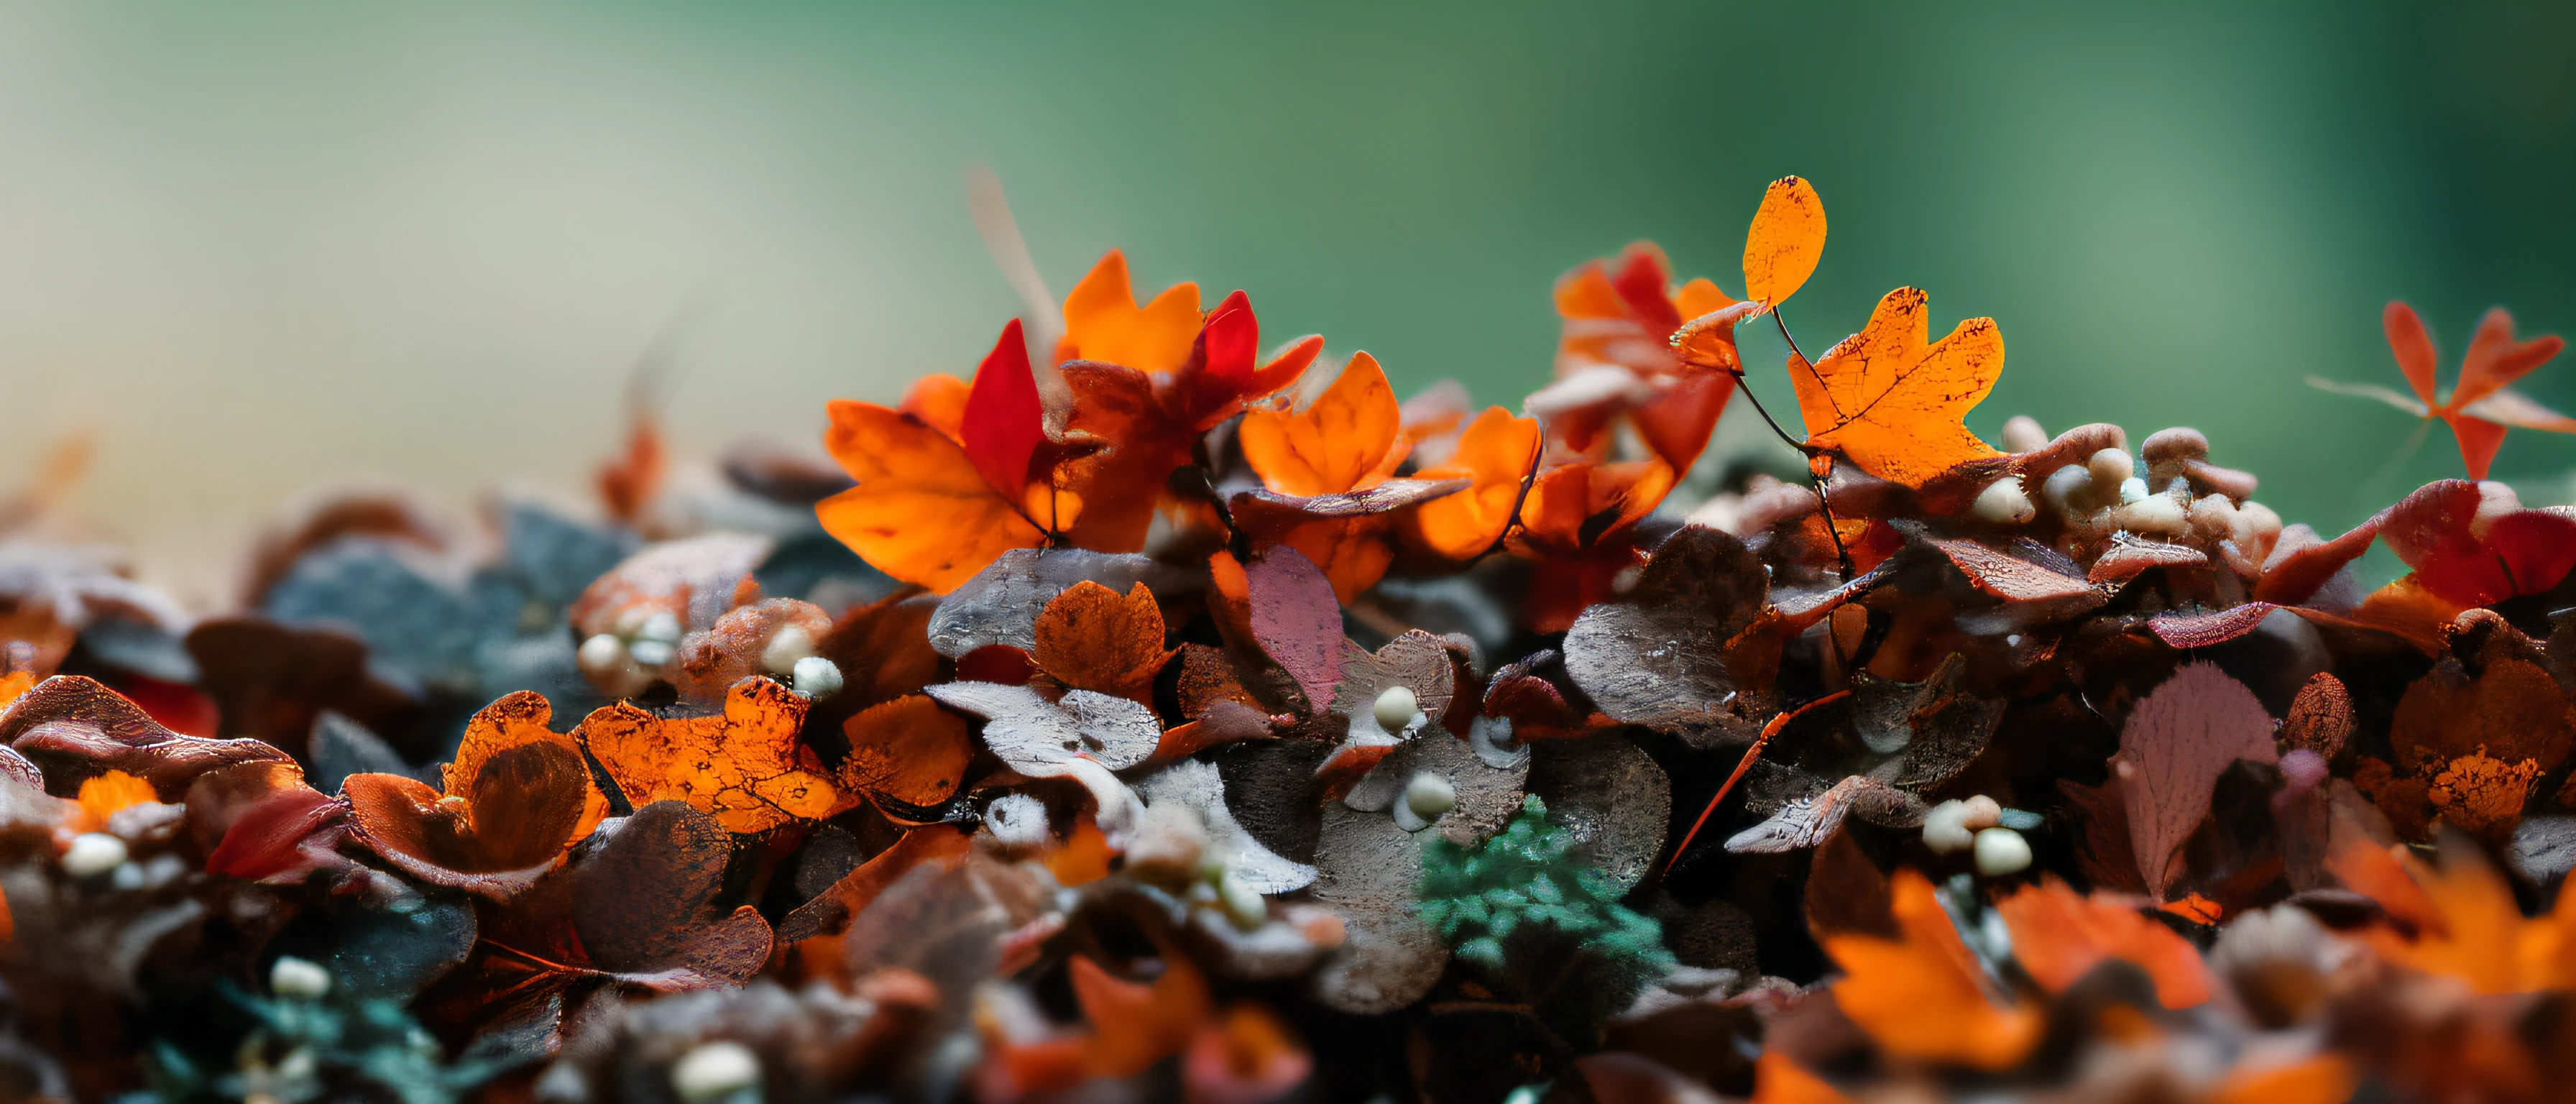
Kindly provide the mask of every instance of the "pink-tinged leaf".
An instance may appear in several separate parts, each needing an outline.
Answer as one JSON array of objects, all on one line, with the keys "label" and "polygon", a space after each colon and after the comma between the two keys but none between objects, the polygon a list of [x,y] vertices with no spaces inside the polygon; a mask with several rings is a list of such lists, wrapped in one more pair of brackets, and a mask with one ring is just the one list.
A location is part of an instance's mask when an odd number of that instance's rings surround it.
[{"label": "pink-tinged leaf", "polygon": [[2551,590],[2576,568],[2576,519],[2550,510],[2524,510],[2495,520],[2484,537],[2486,545],[2496,556],[2506,574],[2512,595],[2529,595]]},{"label": "pink-tinged leaf", "polygon": [[2148,623],[2149,632],[2171,647],[2186,649],[2212,646],[2234,640],[2253,632],[2273,610],[2281,608],[2266,602],[2250,602],[2218,611],[2194,614],[2166,613],[2151,618]]},{"label": "pink-tinged leaf", "polygon": [[1927,541],[1947,557],[1978,590],[2010,602],[2071,600],[2090,605],[2098,605],[2106,599],[2084,579],[2067,575],[1983,544],[1965,540],[1933,539]]},{"label": "pink-tinged leaf", "polygon": [[2161,899],[2170,883],[2169,860],[2209,811],[2214,786],[2223,772],[2238,758],[2267,763],[2278,761],[2271,718],[2252,692],[2213,664],[2186,665],[2134,706],[2122,731],[2120,751],[2111,760],[2125,803],[2131,841],[2147,889]]},{"label": "pink-tinged leaf", "polygon": [[2151,568],[2170,566],[2199,566],[2208,563],[2207,553],[2184,546],[2152,542],[2134,542],[2124,541],[2115,544],[2096,560],[2088,572],[2087,580],[2095,583],[2124,582]]},{"label": "pink-tinged leaf", "polygon": [[966,401],[960,441],[981,475],[1006,501],[1020,505],[1030,479],[1031,462],[1045,439],[1043,404],[1030,363],[1020,321],[1014,318],[1005,328],[995,347],[979,366]]},{"label": "pink-tinged leaf", "polygon": [[1292,676],[1304,694],[1310,711],[1320,711],[1332,703],[1346,657],[1340,605],[1328,579],[1310,560],[1294,550],[1281,545],[1245,567],[1250,621],[1254,636],[1266,653]]}]

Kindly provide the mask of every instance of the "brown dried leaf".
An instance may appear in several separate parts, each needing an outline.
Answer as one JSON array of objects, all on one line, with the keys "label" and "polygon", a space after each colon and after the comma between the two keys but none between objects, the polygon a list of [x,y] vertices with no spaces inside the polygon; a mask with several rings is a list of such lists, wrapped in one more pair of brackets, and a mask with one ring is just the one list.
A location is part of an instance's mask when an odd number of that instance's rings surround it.
[{"label": "brown dried leaf", "polygon": [[1622,888],[1634,887],[1652,869],[1663,848],[1671,816],[1671,785],[1668,776],[1652,757],[1624,737],[1607,733],[1581,739],[1550,741],[1533,746],[1527,786],[1578,842],[1569,855],[1580,857]]},{"label": "brown dried leaf", "polygon": [[1713,529],[1688,525],[1671,536],[1655,551],[1633,588],[1618,602],[1591,606],[1578,617],[1564,640],[1565,663],[1574,681],[1608,716],[1624,722],[1661,725],[1690,723],[1722,708],[1737,691],[1725,662],[1725,646],[1761,612],[1767,588],[1767,573],[1760,561],[1735,537]]},{"label": "brown dried leaf", "polygon": [[190,783],[202,773],[234,764],[264,760],[287,761],[287,755],[273,746],[251,739],[215,740],[180,735],[157,723],[134,703],[86,676],[66,675],[51,677],[14,700],[0,716],[0,740],[44,770],[47,791],[58,796],[74,796],[82,782],[115,769],[146,780],[164,802],[181,802]]},{"label": "brown dried leaf", "polygon": [[2343,683],[2330,673],[2320,671],[2309,679],[2294,698],[2287,716],[2276,737],[2280,750],[2308,749],[2330,762],[2338,754],[2354,731],[2355,724],[2351,699]]},{"label": "brown dried leaf", "polygon": [[1175,652],[1164,647],[1165,624],[1153,592],[1143,583],[1134,584],[1123,598],[1114,591],[1087,580],[1067,588],[1048,603],[1035,622],[1033,657],[1038,667],[1068,687],[1115,695],[1151,705],[1154,679]]},{"label": "brown dried leaf", "polygon": [[945,803],[961,786],[973,752],[966,723],[927,696],[910,695],[871,707],[848,718],[842,726],[850,748],[838,772],[838,781],[845,792],[866,794],[915,809],[929,809]]}]

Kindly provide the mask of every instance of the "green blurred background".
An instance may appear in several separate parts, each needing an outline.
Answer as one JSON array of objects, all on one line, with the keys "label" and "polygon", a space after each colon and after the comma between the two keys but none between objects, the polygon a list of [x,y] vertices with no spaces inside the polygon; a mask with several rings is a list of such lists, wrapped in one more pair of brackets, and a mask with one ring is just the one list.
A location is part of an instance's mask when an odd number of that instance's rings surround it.
[{"label": "green blurred background", "polygon": [[[2303,374],[2396,383],[2377,313],[2394,296],[2425,311],[2451,371],[2477,312],[2505,303],[2528,331],[2576,333],[2576,5],[2222,4],[2130,10],[2059,4],[1307,4],[1286,5],[572,6],[28,6],[0,8],[0,466],[14,480],[65,427],[98,429],[103,452],[79,505],[142,549],[152,573],[204,601],[223,590],[253,522],[299,486],[361,472],[419,485],[460,506],[505,477],[576,492],[619,428],[618,392],[638,355],[675,321],[695,367],[673,395],[681,445],[703,453],[751,430],[810,441],[827,397],[891,398],[916,373],[967,370],[1018,304],[975,238],[959,181],[979,161],[1000,173],[1038,263],[1058,295],[1107,247],[1125,246],[1142,282],[1248,288],[1272,335],[1312,331],[1379,354],[1405,390],[1448,375],[1507,405],[1545,378],[1555,329],[1547,292],[1560,271],[1644,236],[1735,292],[1741,235],[1765,180],[1793,171],[1817,182],[1834,227],[1823,265],[1788,315],[1811,350],[1856,327],[1886,289],[1923,286],[1939,319],[1994,315],[2011,351],[2004,381],[1970,423],[1990,435],[2007,415],[2207,430],[2218,460],[2260,473],[2265,502],[2330,532],[2459,462],[2444,433],[2400,455],[2416,425],[2400,413],[2303,387]],[[2576,439],[2515,433],[2495,469],[2537,499],[2567,501]],[[2561,410],[2576,407],[2576,357],[2541,370],[2525,389]],[[1748,358],[1776,366],[1779,343],[1754,336]]]}]

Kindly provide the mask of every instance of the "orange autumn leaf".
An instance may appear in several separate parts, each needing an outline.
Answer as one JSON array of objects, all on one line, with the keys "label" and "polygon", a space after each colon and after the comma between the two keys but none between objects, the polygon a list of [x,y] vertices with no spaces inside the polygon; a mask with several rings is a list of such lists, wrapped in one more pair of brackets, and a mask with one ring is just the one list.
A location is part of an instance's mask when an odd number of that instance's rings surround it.
[{"label": "orange autumn leaf", "polygon": [[2082,896],[2052,875],[2039,884],[2022,887],[1995,905],[2012,935],[2014,955],[2035,980],[2052,994],[2061,993],[2106,959],[2121,959],[2139,966],[2153,980],[2159,1002],[2171,1009],[2193,1007],[2208,1000],[2212,992],[2210,977],[2198,951],[2170,929],[2111,898]]},{"label": "orange autumn leaf", "polygon": [[1850,1098],[1785,1055],[1775,1050],[1766,1049],[1755,1062],[1753,1104],[1850,1104]]},{"label": "orange autumn leaf", "polygon": [[631,804],[639,807],[657,800],[679,799],[712,814],[727,831],[745,834],[763,832],[797,820],[820,819],[835,807],[838,795],[831,780],[801,764],[797,737],[809,703],[773,680],[758,677],[743,679],[728,691],[722,715],[666,719],[626,702],[601,708],[585,719],[576,732],[581,744],[598,760]]},{"label": "orange autumn leaf", "polygon": [[1281,347],[1266,361],[1258,360],[1259,322],[1244,293],[1236,290],[1205,316],[1186,343],[1186,357],[1166,372],[1095,359],[1067,361],[1059,370],[1073,402],[1066,421],[1066,440],[1096,450],[1067,461],[1064,482],[1074,498],[1093,505],[1070,524],[1067,535],[1080,547],[1105,551],[1141,550],[1159,507],[1176,501],[1166,490],[1171,474],[1193,463],[1193,451],[1204,433],[1292,383],[1321,351],[1322,338],[1310,335]]},{"label": "orange autumn leaf", "polygon": [[1068,960],[1075,996],[1093,1030],[1086,1049],[1086,1067],[1093,1076],[1126,1077],[1141,1073],[1164,1058],[1179,1052],[1213,1012],[1205,980],[1187,957],[1176,954],[1163,958],[1164,972],[1150,984],[1128,981],[1113,976],[1088,957],[1077,955]]},{"label": "orange autumn leaf", "polygon": [[[2526,919],[2505,880],[2472,848],[2447,846],[2438,870],[2357,841],[2336,853],[2331,868],[2353,888],[2380,901],[2393,916],[2414,919],[2418,930],[2411,939],[2385,927],[2370,928],[2363,936],[2384,959],[2422,971],[2457,978],[2480,994],[2508,994],[2576,987],[2576,894],[2562,894],[2550,915]],[[2394,880],[2384,872],[2392,866],[2405,876]]]},{"label": "orange autumn leaf", "polygon": [[32,688],[38,680],[37,675],[32,670],[16,670],[0,674],[0,710],[5,710],[9,704]]},{"label": "orange autumn leaf", "polygon": [[1238,1001],[1196,1033],[1181,1063],[1186,1104],[1264,1104],[1282,1098],[1306,1080],[1314,1068],[1313,1058],[1292,1028],[1268,1008],[1252,1001]]},{"label": "orange autumn leaf", "polygon": [[1653,511],[1675,484],[1674,470],[1659,460],[1612,463],[1575,462],[1543,468],[1534,481],[1519,513],[1521,542],[1538,554],[1573,553],[1598,545],[1605,537],[1617,535]]},{"label": "orange autumn leaf", "polygon": [[1608,460],[1615,426],[1624,420],[1648,449],[1676,471],[1687,470],[1705,447],[1736,385],[1733,321],[1703,327],[1690,344],[1690,372],[1670,344],[1684,324],[1737,304],[1707,279],[1694,279],[1676,289],[1670,285],[1670,261],[1650,242],[1629,245],[1616,262],[1616,272],[1599,260],[1577,267],[1559,280],[1554,299],[1564,323],[1555,364],[1556,382],[1529,397],[1525,406],[1546,425],[1551,441],[1589,460]]},{"label": "orange autumn leaf", "polygon": [[862,402],[835,400],[828,407],[831,422],[825,446],[857,484],[816,505],[821,527],[874,566],[892,576],[944,594],[964,582],[1006,550],[1042,546],[1046,535],[1017,502],[990,484],[964,446],[917,416]]},{"label": "orange autumn leaf", "polygon": [[1149,372],[1177,371],[1188,358],[1202,321],[1198,285],[1189,281],[1170,286],[1141,308],[1135,300],[1123,251],[1114,249],[1104,255],[1067,295],[1062,306],[1067,330],[1056,348],[1056,361],[1087,360],[1123,365]]},{"label": "orange autumn leaf", "polygon": [[2499,306],[2483,316],[2464,356],[2459,377],[2447,398],[2438,397],[2438,352],[2420,317],[2402,301],[2391,301],[2383,311],[2383,328],[2413,397],[2373,384],[2347,384],[2310,376],[2306,382],[2322,390],[2375,399],[2420,418],[2440,418],[2453,431],[2471,479],[2483,481],[2507,431],[2513,427],[2576,434],[2576,419],[2545,407],[2508,385],[2554,357],[2565,344],[2554,334],[2517,342],[2510,314]]},{"label": "orange autumn leaf", "polygon": [[1901,287],[1882,298],[1864,329],[1832,347],[1811,366],[1793,353],[1789,368],[1812,447],[1836,450],[1869,474],[1917,488],[1961,463],[2003,455],[1967,430],[1962,420],[2000,378],[2005,348],[1992,318],[1965,319],[1938,343],[1928,344],[1928,308],[1923,291]]},{"label": "orange autumn leaf", "polygon": [[1059,885],[1069,887],[1097,881],[1108,876],[1117,853],[1110,845],[1106,835],[1090,814],[1085,813],[1077,820],[1060,845],[1048,849],[1041,860]]},{"label": "orange autumn leaf", "polygon": [[1248,461],[1272,492],[1297,496],[1339,494],[1378,485],[1394,472],[1408,451],[1400,439],[1401,407],[1379,363],[1363,351],[1354,355],[1334,384],[1303,411],[1257,409],[1246,413],[1238,432]]},{"label": "orange autumn leaf", "polygon": [[973,752],[966,722],[924,695],[910,694],[868,708],[847,718],[842,727],[850,749],[838,772],[838,783],[853,796],[863,793],[921,810],[945,803],[960,787]]},{"label": "orange autumn leaf", "polygon": [[1821,201],[1811,184],[1796,176],[1786,176],[1770,183],[1747,235],[1743,262],[1747,298],[1774,306],[1793,295],[1811,275],[1819,261],[1828,229]]},{"label": "orange autumn leaf", "polygon": [[909,388],[897,408],[900,412],[914,416],[953,441],[961,441],[970,386],[967,381],[946,373],[933,373],[918,380]]},{"label": "orange autumn leaf", "polygon": [[1825,949],[1846,974],[1830,986],[1835,1003],[1884,1050],[1899,1058],[1953,1063],[1991,1071],[2014,1066],[2037,1044],[2044,1021],[2039,1009],[1997,1005],[1987,991],[1985,977],[1938,901],[1932,884],[1919,872],[1902,868],[1890,880],[1891,909],[1899,931],[1898,940],[1848,934],[1825,936]]},{"label": "orange autumn leaf", "polygon": [[397,868],[432,883],[504,899],[525,889],[600,822],[609,807],[572,739],[547,729],[552,709],[541,694],[521,690],[484,707],[469,722],[455,761],[443,768],[439,789],[397,774],[350,774],[341,784],[356,837]]},{"label": "orange autumn leaf", "polygon": [[1045,606],[1035,623],[1033,659],[1039,668],[1069,688],[1112,694],[1151,704],[1154,679],[1175,652],[1164,647],[1165,625],[1152,591],[1139,581],[1124,596],[1087,579],[1063,590]]},{"label": "orange autumn leaf", "polygon": [[1497,405],[1480,414],[1461,432],[1454,452],[1445,463],[1418,471],[1417,479],[1468,478],[1467,489],[1416,506],[1407,520],[1406,533],[1416,544],[1445,559],[1462,562],[1482,554],[1501,537],[1514,518],[1543,440],[1535,419],[1514,417]]},{"label": "orange autumn leaf", "polygon": [[2340,1104],[2351,1099],[2359,1087],[2359,1077],[2348,1059],[2327,1053],[2273,1066],[2232,1070],[2197,1098],[2197,1104]]},{"label": "orange autumn leaf", "polygon": [[110,770],[101,775],[82,781],[77,793],[79,831],[103,831],[113,813],[135,805],[157,801],[156,792],[149,782],[121,770]]}]

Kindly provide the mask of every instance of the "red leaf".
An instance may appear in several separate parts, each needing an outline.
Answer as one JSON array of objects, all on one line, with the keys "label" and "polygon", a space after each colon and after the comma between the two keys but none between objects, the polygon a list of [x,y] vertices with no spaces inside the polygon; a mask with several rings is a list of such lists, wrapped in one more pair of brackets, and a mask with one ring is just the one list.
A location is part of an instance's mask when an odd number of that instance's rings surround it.
[{"label": "red leaf", "polygon": [[1274,548],[1246,567],[1250,627],[1265,652],[1292,676],[1305,695],[1309,711],[1321,711],[1332,703],[1345,658],[1340,605],[1329,581],[1304,555],[1284,546]]},{"label": "red leaf", "polygon": [[980,365],[966,401],[961,434],[964,447],[980,473],[995,491],[1014,504],[1022,503],[1029,480],[1032,457],[1045,441],[1043,406],[1027,354],[1020,321],[1014,318],[1005,328],[996,346]]}]

